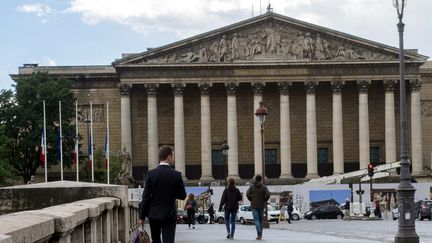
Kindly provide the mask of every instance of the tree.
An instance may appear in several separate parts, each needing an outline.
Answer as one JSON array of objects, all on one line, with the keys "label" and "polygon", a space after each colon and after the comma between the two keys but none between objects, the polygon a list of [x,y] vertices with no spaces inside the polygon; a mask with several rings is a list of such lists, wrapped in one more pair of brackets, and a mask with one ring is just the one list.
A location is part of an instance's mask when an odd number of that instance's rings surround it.
[{"label": "tree", "polygon": [[[62,101],[62,131],[64,148],[73,148],[74,125],[72,122],[75,116],[74,97],[71,88],[72,82],[63,78],[50,78],[47,73],[38,72],[28,76],[22,77],[17,80],[15,85],[16,91],[15,96],[12,100],[5,115],[5,135],[9,138],[13,138],[10,154],[8,160],[25,182],[29,180],[31,175],[35,175],[36,169],[40,166],[39,155],[43,124],[43,99],[46,103],[46,113],[47,155],[48,165],[57,164],[56,151],[57,124],[59,120],[59,113],[58,102]],[[70,152],[64,151],[63,163],[65,168],[71,166],[72,158]]]},{"label": "tree", "polygon": [[10,164],[8,159],[11,153],[14,140],[6,135],[6,123],[12,119],[12,111],[15,105],[14,102],[13,92],[10,90],[1,90],[0,93],[0,186],[6,186],[11,184],[11,180],[15,180],[17,178],[14,176],[16,172]]}]

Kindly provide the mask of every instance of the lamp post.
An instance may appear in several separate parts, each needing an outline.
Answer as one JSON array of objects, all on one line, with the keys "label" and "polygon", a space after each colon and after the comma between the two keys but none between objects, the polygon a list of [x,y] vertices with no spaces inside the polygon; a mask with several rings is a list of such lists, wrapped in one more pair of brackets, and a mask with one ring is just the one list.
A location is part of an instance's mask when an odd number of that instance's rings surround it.
[{"label": "lamp post", "polygon": [[[264,138],[264,127],[265,119],[268,114],[268,111],[266,107],[264,107],[264,103],[265,102],[261,101],[259,103],[259,107],[256,109],[255,114],[258,118],[260,123],[261,130],[260,128],[261,134],[261,140],[262,160],[262,181],[264,185],[265,183],[265,176],[266,178],[265,169],[265,159]],[[268,215],[267,203],[265,202],[264,208],[263,227],[264,228],[269,228]]]},{"label": "lamp post", "polygon": [[403,12],[407,2],[407,0],[393,0],[393,4],[397,11],[399,21],[397,25],[399,34],[399,47],[400,69],[400,122],[401,142],[400,183],[397,189],[398,205],[399,216],[398,219],[398,231],[395,237],[395,242],[399,243],[400,242],[419,243],[419,238],[415,230],[414,199],[415,188],[411,185],[410,178],[411,177],[409,168],[410,162],[408,156],[407,133],[406,108],[406,97],[404,61],[404,52],[403,39],[404,23],[402,22]]},{"label": "lamp post", "polygon": [[221,144],[221,148],[224,160],[224,171],[225,185],[225,189],[227,186],[227,174],[228,176],[227,167],[227,158],[229,147],[225,138],[224,141],[222,145]]}]

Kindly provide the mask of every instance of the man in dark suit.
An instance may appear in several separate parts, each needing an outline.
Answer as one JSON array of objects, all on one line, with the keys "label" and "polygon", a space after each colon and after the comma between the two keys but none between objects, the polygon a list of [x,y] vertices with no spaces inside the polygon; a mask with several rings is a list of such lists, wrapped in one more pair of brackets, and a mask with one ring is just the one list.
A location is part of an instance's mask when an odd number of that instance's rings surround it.
[{"label": "man in dark suit", "polygon": [[159,166],[156,168],[148,171],[144,189],[143,197],[140,208],[140,223],[141,225],[146,216],[149,219],[152,243],[161,243],[161,231],[162,233],[162,238],[164,243],[174,243],[177,213],[176,204],[176,199],[184,200],[186,197],[186,193],[181,173],[172,168],[175,162],[173,149],[169,146],[162,146],[159,151]]}]

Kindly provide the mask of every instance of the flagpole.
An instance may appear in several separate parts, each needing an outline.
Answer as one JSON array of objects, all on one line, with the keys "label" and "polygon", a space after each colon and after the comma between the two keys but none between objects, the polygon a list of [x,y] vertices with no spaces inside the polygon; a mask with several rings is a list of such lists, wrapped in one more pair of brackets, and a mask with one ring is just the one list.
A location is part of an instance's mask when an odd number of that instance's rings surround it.
[{"label": "flagpole", "polygon": [[61,101],[59,101],[59,127],[60,145],[59,143],[60,151],[60,159],[61,177],[61,181],[63,181],[63,158],[62,143],[63,138],[62,137],[62,124],[61,119],[62,121],[61,114]]},{"label": "flagpole", "polygon": [[109,148],[109,104],[107,101],[107,132],[106,130],[107,135],[106,135],[107,137],[106,154],[105,154],[107,162],[107,184],[110,184],[110,160],[109,155],[110,157]]},{"label": "flagpole", "polygon": [[78,125],[79,127],[78,120],[78,114],[77,110],[78,106],[77,100],[75,103],[76,113],[76,124],[75,141],[75,154],[76,172],[76,179],[78,183],[79,181],[79,159],[78,142],[78,132],[79,130]]},{"label": "flagpole", "polygon": [[43,123],[44,128],[43,135],[44,145],[43,143],[44,149],[44,164],[45,178],[45,182],[48,182],[47,171],[47,156],[46,139],[46,115],[45,104],[45,100],[43,100],[43,111],[44,125]]},{"label": "flagpole", "polygon": [[91,166],[92,182],[94,182],[94,164],[93,153],[94,155],[93,146],[93,118],[92,105],[92,101],[90,101],[90,141],[91,149],[90,147],[91,152],[91,156],[90,158],[91,162]]}]

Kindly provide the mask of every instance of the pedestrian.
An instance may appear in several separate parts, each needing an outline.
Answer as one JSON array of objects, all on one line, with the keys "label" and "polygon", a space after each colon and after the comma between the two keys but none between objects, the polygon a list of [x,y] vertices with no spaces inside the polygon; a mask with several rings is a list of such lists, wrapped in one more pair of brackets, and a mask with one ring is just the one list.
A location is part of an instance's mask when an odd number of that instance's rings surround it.
[{"label": "pedestrian", "polygon": [[139,224],[143,224],[146,216],[149,220],[152,242],[155,243],[162,243],[160,235],[162,234],[162,239],[164,243],[174,243],[175,239],[175,234],[177,211],[176,206],[176,199],[183,200],[186,198],[186,193],[181,173],[172,168],[175,162],[173,149],[169,146],[164,145],[159,150],[159,166],[156,168],[148,171],[145,184],[142,201],[140,206],[139,219]]},{"label": "pedestrian", "polygon": [[242,199],[242,195],[235,185],[235,181],[233,178],[229,178],[227,188],[223,192],[220,203],[219,207],[219,211],[223,211],[221,210],[224,209],[225,222],[227,231],[227,239],[233,239],[235,231],[235,221],[237,212],[239,207],[239,203]]},{"label": "pedestrian", "polygon": [[286,220],[285,215],[286,210],[286,206],[283,204],[282,203],[280,210],[279,220],[278,218],[279,222],[282,221]]},{"label": "pedestrian", "polygon": [[374,202],[375,204],[375,209],[374,213],[376,217],[381,218],[382,218],[380,207],[380,205],[379,201],[375,198]]},{"label": "pedestrian", "polygon": [[291,224],[291,222],[293,215],[293,210],[294,210],[292,198],[289,201],[288,206],[287,204],[288,219],[288,223]]},{"label": "pedestrian", "polygon": [[195,228],[195,213],[197,209],[197,204],[194,198],[194,194],[190,193],[186,202],[184,209],[185,210],[187,211],[187,215],[188,227],[190,228],[192,224],[194,230]]},{"label": "pedestrian", "polygon": [[214,213],[215,215],[214,209],[214,205],[212,202],[207,211],[209,215],[210,219],[210,224],[213,224],[214,220]]},{"label": "pedestrian", "polygon": [[257,234],[256,240],[262,239],[263,227],[262,223],[263,221],[263,217],[264,207],[267,207],[267,202],[270,197],[270,193],[266,186],[261,182],[262,178],[259,174],[255,178],[255,180],[246,193],[247,197],[251,203],[252,212]]},{"label": "pedestrian", "polygon": [[347,197],[346,199],[345,204],[345,219],[347,220],[351,220],[350,207],[350,201]]}]

